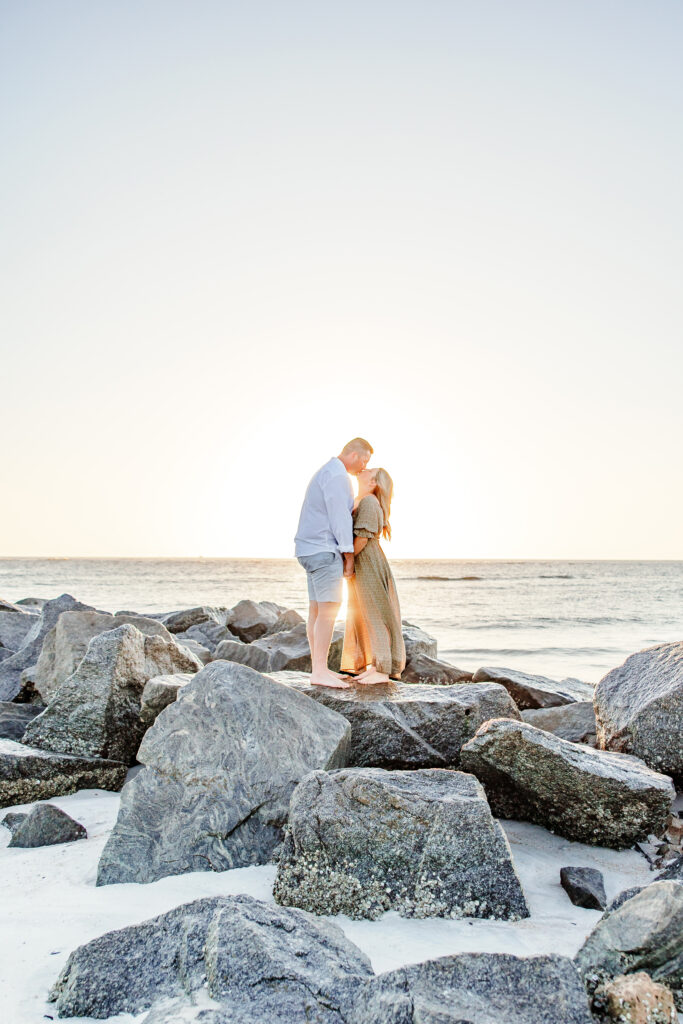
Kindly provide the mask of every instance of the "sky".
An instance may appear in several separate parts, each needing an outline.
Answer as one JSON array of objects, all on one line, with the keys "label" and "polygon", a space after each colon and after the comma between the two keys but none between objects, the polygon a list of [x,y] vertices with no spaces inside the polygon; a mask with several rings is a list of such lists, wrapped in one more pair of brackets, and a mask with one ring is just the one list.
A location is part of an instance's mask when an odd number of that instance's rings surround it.
[{"label": "sky", "polygon": [[676,0],[476,0],[233,1],[215,0],[0,0],[0,407],[3,425],[0,546],[2,556],[289,556],[305,486],[314,471],[355,435],[367,437],[395,482],[390,558],[683,558],[683,361],[681,285],[683,278],[683,6]]}]

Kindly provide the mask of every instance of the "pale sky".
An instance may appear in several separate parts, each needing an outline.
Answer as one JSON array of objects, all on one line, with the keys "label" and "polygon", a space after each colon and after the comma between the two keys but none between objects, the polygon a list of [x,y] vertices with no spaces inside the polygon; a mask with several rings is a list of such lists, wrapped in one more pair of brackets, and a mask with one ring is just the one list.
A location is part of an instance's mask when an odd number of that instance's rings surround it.
[{"label": "pale sky", "polygon": [[498,0],[252,2],[221,0],[0,0],[0,293],[2,448],[0,555],[289,556],[305,483],[353,435],[367,436],[396,483],[389,557],[582,558],[683,558],[683,359],[681,285],[683,274],[683,5],[677,0]]}]

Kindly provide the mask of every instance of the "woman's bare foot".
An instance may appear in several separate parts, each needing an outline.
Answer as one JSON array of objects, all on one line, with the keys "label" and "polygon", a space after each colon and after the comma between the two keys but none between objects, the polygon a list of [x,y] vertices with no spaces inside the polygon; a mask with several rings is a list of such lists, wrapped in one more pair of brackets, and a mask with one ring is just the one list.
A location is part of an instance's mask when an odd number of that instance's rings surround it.
[{"label": "woman's bare foot", "polygon": [[355,680],[363,685],[386,684],[390,682],[388,674],[379,672],[374,668],[368,671],[361,677],[359,677]]},{"label": "woman's bare foot", "polygon": [[351,684],[344,678],[328,670],[321,673],[311,674],[310,681],[311,685],[323,686],[342,689],[349,688]]}]

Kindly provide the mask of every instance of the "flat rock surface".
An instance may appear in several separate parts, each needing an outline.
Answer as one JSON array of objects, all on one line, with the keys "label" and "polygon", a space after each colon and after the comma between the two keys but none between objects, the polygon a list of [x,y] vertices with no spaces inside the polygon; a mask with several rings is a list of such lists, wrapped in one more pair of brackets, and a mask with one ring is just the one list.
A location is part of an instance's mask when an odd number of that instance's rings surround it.
[{"label": "flat rock surface", "polygon": [[444,770],[386,771],[375,768],[351,768],[332,772],[315,771],[302,780],[292,796],[288,824],[273,893],[278,902],[320,914],[344,913],[350,917],[374,919],[391,908],[408,917],[490,917],[514,920],[529,915],[504,832],[491,815],[482,787],[472,776]]},{"label": "flat rock surface", "polygon": [[522,722],[499,719],[484,724],[461,751],[461,764],[464,770],[473,772],[484,784],[493,813],[498,817],[532,821],[544,825],[571,839],[618,848],[630,846],[639,839],[663,831],[675,793],[671,779],[652,770],[638,760],[574,744]]},{"label": "flat rock surface", "polygon": [[91,788],[118,790],[122,787],[126,776],[126,766],[119,762],[94,758],[67,755],[36,749],[8,739],[0,739],[0,807],[11,806],[75,792],[80,789]]},{"label": "flat rock surface", "polygon": [[579,701],[558,707],[524,710],[521,714],[523,720],[534,727],[550,732],[561,738],[571,742],[588,744],[595,747],[597,743],[595,714],[592,701]]},{"label": "flat rock surface", "polygon": [[683,642],[660,644],[631,655],[623,664],[606,674],[596,688],[595,696],[598,742],[602,748],[633,754],[655,769],[683,780]]},{"label": "flat rock surface", "polygon": [[369,960],[346,938],[339,927],[297,910],[286,909],[242,895],[203,898],[137,925],[108,933],[72,952],[50,995],[59,1017],[107,1017],[126,1012],[137,1014],[164,997],[195,996],[202,990],[225,1007],[234,1022],[252,1018],[263,1021],[317,1021],[321,1024],[344,1024],[358,985],[373,974]]},{"label": "flat rock surface", "polygon": [[495,684],[458,685],[450,687],[395,683],[384,686],[365,686],[358,684],[344,690],[310,685],[310,677],[304,673],[281,672],[270,677],[295,687],[310,697],[344,716],[352,726],[348,766],[394,769],[453,767],[459,765],[461,748],[483,723],[493,717],[517,718],[519,714],[513,701],[505,689]]},{"label": "flat rock surface", "polygon": [[9,847],[33,848],[74,841],[87,838],[87,830],[60,808],[48,803],[37,803],[13,831]]},{"label": "flat rock surface", "polygon": [[592,701],[594,689],[591,685],[569,677],[559,682],[544,676],[526,673],[514,669],[493,667],[481,667],[474,673],[473,682],[490,681],[497,682],[506,687],[520,710],[553,707],[571,703],[575,701]]},{"label": "flat rock surface", "polygon": [[290,796],[297,782],[314,768],[331,768],[346,764],[351,730],[345,718],[290,688],[235,663],[218,661],[207,666],[180,690],[176,701],[165,709],[146,734],[137,755],[145,767],[123,789],[119,818],[99,863],[98,884],[125,881],[147,882],[166,875],[202,870],[219,870],[267,862],[282,838]]},{"label": "flat rock surface", "polygon": [[592,1024],[586,996],[578,974],[570,960],[559,956],[542,956],[527,958],[491,953],[474,953],[445,957],[403,968],[380,976],[364,985],[347,1024],[489,1024]]}]

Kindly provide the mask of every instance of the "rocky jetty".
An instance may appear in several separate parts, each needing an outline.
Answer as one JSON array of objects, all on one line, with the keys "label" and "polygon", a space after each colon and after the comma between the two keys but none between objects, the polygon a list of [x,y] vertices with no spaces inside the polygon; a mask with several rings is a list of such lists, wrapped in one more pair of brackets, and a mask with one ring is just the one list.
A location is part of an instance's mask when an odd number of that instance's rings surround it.
[{"label": "rocky jetty", "polygon": [[649,768],[639,760],[574,744],[522,722],[499,719],[484,724],[461,751],[461,767],[476,775],[484,785],[494,814],[501,817],[529,821],[543,825],[570,839],[620,849],[664,829],[675,793],[671,779]]},{"label": "rocky jetty", "polygon": [[391,908],[408,917],[466,917],[514,920],[528,916],[528,909],[512,860],[509,846],[500,825],[493,820],[483,789],[472,776],[444,770],[386,771],[380,769],[359,768],[328,772],[315,771],[302,780],[292,795],[288,825],[274,888],[276,901],[320,914],[345,914],[354,918],[375,918]]},{"label": "rocky jetty", "polygon": [[331,769],[346,764],[351,730],[345,718],[294,690],[233,662],[212,662],[180,689],[177,699],[158,716],[142,742],[137,756],[145,767],[124,787],[118,819],[100,860],[97,884],[128,881],[147,882],[167,875],[199,870],[220,870],[267,862],[281,841],[291,794],[297,782],[315,768]]}]

